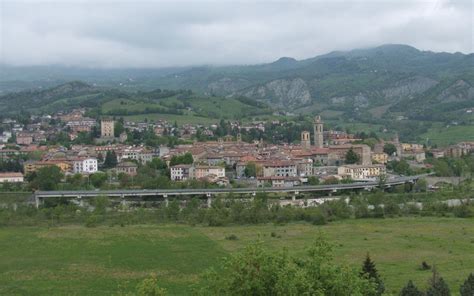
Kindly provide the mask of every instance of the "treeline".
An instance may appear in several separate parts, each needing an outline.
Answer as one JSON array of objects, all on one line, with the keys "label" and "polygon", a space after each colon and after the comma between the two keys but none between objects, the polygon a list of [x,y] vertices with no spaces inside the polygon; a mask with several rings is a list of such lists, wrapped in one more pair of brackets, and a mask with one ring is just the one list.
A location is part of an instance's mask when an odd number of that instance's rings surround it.
[{"label": "treeline", "polygon": [[474,155],[468,155],[458,158],[446,157],[437,159],[431,158],[426,161],[431,164],[432,164],[435,172],[436,172],[436,176],[448,177],[452,177],[454,176],[459,177],[466,176],[474,174]]},{"label": "treeline", "polygon": [[0,159],[0,172],[22,172],[23,169],[22,162],[23,161],[18,158],[14,158],[10,159]]},{"label": "treeline", "polygon": [[105,114],[109,115],[120,116],[137,115],[144,114],[152,114],[157,113],[162,114],[166,114],[183,115],[184,113],[183,111],[176,108],[172,108],[152,107],[146,107],[142,110],[131,110],[124,108],[119,108],[110,110],[105,113]]},{"label": "treeline", "polygon": [[[333,252],[334,246],[327,242],[325,238],[320,235],[304,255],[294,256],[289,255],[287,251],[271,252],[258,243],[248,246],[242,251],[222,260],[218,269],[209,269],[204,275],[199,287],[196,292],[197,295],[329,295],[340,296],[353,295],[376,296],[385,295],[385,287],[382,277],[377,270],[375,263],[368,254],[360,269],[336,262]],[[414,285],[411,280],[401,290],[398,295],[403,296],[450,296],[452,291],[436,269],[432,267],[432,275],[424,292]],[[474,296],[474,274],[470,273],[458,289],[460,296]]]},{"label": "treeline", "polygon": [[[350,295],[377,296],[385,295],[386,288],[383,281],[383,277],[378,271],[375,263],[368,254],[361,267],[357,268],[335,260],[334,250],[335,246],[327,242],[321,234],[304,254],[296,256],[290,255],[286,249],[281,251],[270,251],[259,242],[248,245],[242,250],[222,259],[217,267],[207,269],[201,276],[193,291],[193,295],[252,295],[256,296],[273,295],[321,295],[344,296]],[[404,296],[452,296],[452,291],[436,268],[432,268],[432,274],[428,281],[426,291],[422,291],[410,279],[397,295]],[[167,290],[159,286],[156,274],[152,274],[136,286],[137,295],[146,295],[163,296],[168,295]],[[474,296],[474,274],[470,273],[457,289],[460,296]],[[423,262],[424,269],[431,269]]]},{"label": "treeline", "polygon": [[[282,224],[293,222],[305,222],[317,225],[323,225],[335,221],[349,219],[379,219],[406,216],[448,216],[462,218],[474,217],[474,204],[469,200],[474,198],[474,193],[469,187],[459,191],[459,199],[457,204],[450,205],[444,201],[435,199],[442,197],[432,196],[426,193],[424,201],[419,202],[410,195],[404,194],[396,195],[379,192],[358,196],[336,198],[325,202],[317,206],[302,207],[298,206],[283,206],[279,204],[277,199],[270,199],[268,194],[260,192],[252,199],[230,194],[223,198],[213,198],[210,207],[205,199],[194,198],[185,200],[181,200],[177,198],[170,199],[168,203],[150,200],[146,203],[135,202],[124,208],[124,204],[118,204],[106,197],[101,197],[89,200],[93,210],[91,212],[87,205],[81,206],[73,199],[59,198],[46,199],[43,205],[38,209],[24,205],[8,206],[0,209],[0,225],[32,225],[40,223],[66,223],[83,224],[90,226],[119,224],[123,226],[132,224],[155,223],[183,223],[193,225],[218,226],[259,224],[269,223]],[[309,201],[301,201],[307,205]]]}]

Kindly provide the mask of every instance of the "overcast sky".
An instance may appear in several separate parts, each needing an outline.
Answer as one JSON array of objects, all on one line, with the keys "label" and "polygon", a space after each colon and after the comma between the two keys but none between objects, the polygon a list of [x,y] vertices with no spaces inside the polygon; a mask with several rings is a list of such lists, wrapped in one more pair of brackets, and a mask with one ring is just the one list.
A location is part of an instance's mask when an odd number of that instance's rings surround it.
[{"label": "overcast sky", "polygon": [[248,64],[269,62],[286,55],[298,59],[308,58],[334,50],[345,50],[391,43],[409,44],[423,50],[472,53],[474,48],[473,23],[474,14],[472,0],[376,0],[277,1],[100,1],[16,1],[0,0],[0,47],[1,53],[0,62],[15,65],[43,65],[56,64],[95,67],[154,67],[196,65]]}]

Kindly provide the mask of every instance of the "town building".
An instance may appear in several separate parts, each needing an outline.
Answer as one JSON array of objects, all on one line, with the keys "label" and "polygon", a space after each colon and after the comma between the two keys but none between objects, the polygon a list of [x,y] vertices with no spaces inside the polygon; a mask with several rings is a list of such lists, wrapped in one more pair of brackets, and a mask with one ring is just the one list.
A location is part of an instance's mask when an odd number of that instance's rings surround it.
[{"label": "town building", "polygon": [[191,179],[192,175],[193,166],[192,165],[180,164],[181,165],[177,165],[170,167],[170,177],[172,181],[182,181],[186,180]]},{"label": "town building", "polygon": [[297,167],[295,163],[291,161],[270,161],[262,165],[263,169],[263,177],[271,177],[275,176],[282,177],[296,177],[297,175]]},{"label": "town building", "polygon": [[113,138],[114,136],[114,120],[110,119],[102,119],[101,122],[101,137],[107,139]]},{"label": "town building", "polygon": [[322,123],[321,118],[318,114],[318,116],[316,116],[313,124],[314,134],[314,144],[316,148],[323,148],[324,144],[323,129],[323,121]]},{"label": "town building", "polygon": [[358,181],[376,180],[380,176],[386,174],[386,169],[384,165],[380,164],[376,164],[372,165],[344,165],[338,167],[338,174],[340,177],[347,178]]},{"label": "town building", "polygon": [[71,171],[71,163],[67,161],[59,160],[49,160],[45,161],[26,161],[23,165],[25,175],[26,174],[32,173],[42,168],[52,166],[56,166],[64,173]]},{"label": "town building", "polygon": [[193,179],[198,179],[205,178],[211,175],[213,175],[219,178],[224,178],[225,176],[225,169],[224,167],[216,166],[202,166],[198,165],[193,168],[192,173]]},{"label": "town building", "polygon": [[29,145],[33,143],[33,135],[29,133],[17,133],[16,136],[16,143],[19,145]]},{"label": "town building", "polygon": [[384,153],[385,152],[379,153],[372,152],[372,161],[379,164],[386,164],[388,162],[388,158],[389,158],[388,154]]},{"label": "town building", "polygon": [[0,183],[20,183],[24,182],[24,178],[22,173],[18,172],[0,172]]},{"label": "town building", "polygon": [[98,164],[97,159],[93,158],[86,158],[82,159],[76,159],[72,161],[72,165],[73,173],[85,174],[89,174],[96,173],[98,170]]},{"label": "town building", "polygon": [[123,173],[128,175],[133,176],[137,174],[138,165],[136,163],[128,161],[120,163],[116,166],[116,171],[118,174]]},{"label": "town building", "polygon": [[297,177],[291,177],[273,176],[270,176],[266,177],[261,177],[257,178],[257,186],[260,187],[265,187],[270,186],[276,188],[289,188],[300,185],[300,179]]},{"label": "town building", "polygon": [[301,134],[301,145],[303,149],[309,150],[311,147],[310,133],[307,131],[303,131]]}]

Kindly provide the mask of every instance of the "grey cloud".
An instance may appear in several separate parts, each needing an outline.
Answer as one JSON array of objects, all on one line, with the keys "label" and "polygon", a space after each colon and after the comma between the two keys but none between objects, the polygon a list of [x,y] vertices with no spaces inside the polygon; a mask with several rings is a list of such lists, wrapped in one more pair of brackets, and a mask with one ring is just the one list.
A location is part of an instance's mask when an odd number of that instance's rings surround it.
[{"label": "grey cloud", "polygon": [[154,67],[211,64],[246,64],[268,62],[283,56],[290,56],[300,59],[310,57],[333,50],[341,50],[378,45],[385,43],[406,43],[425,50],[471,53],[473,48],[473,9],[471,0],[449,1],[444,0],[422,1],[369,0],[335,1],[287,1],[111,1],[21,2],[1,1],[0,62],[16,65],[58,64],[97,67]]}]

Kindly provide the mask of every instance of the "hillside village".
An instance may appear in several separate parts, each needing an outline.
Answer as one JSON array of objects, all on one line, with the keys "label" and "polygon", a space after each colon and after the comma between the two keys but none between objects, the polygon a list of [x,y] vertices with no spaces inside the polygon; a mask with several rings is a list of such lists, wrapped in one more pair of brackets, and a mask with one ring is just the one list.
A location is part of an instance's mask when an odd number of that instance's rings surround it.
[{"label": "hillside village", "polygon": [[[425,161],[428,153],[431,158],[453,157],[457,159],[474,151],[474,142],[464,142],[441,149],[430,148],[416,143],[401,143],[396,136],[392,141],[380,140],[372,146],[361,144],[357,136],[343,131],[325,130],[323,118],[315,116],[312,130],[302,132],[298,143],[268,143],[259,138],[243,142],[241,132],[255,130],[265,133],[265,125],[262,121],[244,124],[231,121],[230,128],[236,135],[229,135],[211,140],[197,141],[196,134],[213,137],[218,125],[183,125],[179,127],[164,120],[156,122],[137,122],[127,121],[120,123],[110,117],[98,120],[85,116],[87,110],[77,109],[70,112],[43,116],[32,116],[28,125],[12,119],[3,120],[0,141],[2,170],[0,177],[2,183],[22,183],[32,179],[39,170],[46,167],[56,166],[64,176],[82,175],[86,177],[101,173],[109,186],[120,184],[121,178],[136,176],[140,168],[156,161],[163,162],[161,174],[174,183],[193,180],[216,186],[259,187],[289,187],[307,185],[343,183],[378,180],[383,177],[391,178],[405,172],[395,169],[390,163],[404,162],[413,170],[419,172],[430,172],[433,166]],[[149,145],[144,141],[131,143],[129,137],[135,133],[150,133],[158,139],[168,134],[175,135],[180,141],[174,145],[156,144]],[[51,139],[61,133],[68,136],[69,145],[51,144]],[[78,144],[73,141],[81,137],[91,138],[90,144]],[[279,125],[279,121],[273,121],[273,125]]]}]

